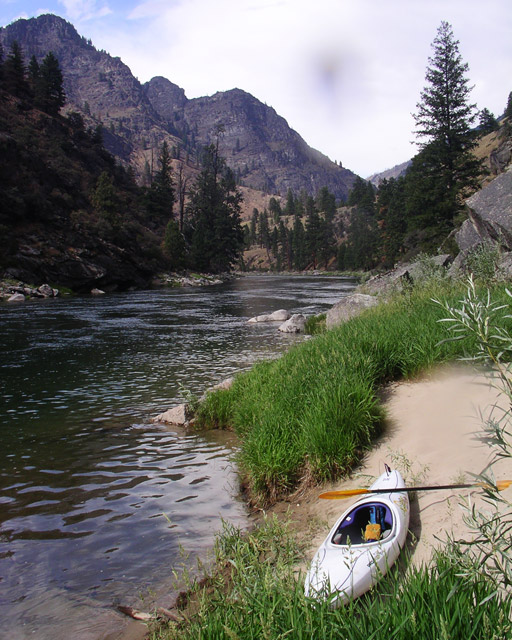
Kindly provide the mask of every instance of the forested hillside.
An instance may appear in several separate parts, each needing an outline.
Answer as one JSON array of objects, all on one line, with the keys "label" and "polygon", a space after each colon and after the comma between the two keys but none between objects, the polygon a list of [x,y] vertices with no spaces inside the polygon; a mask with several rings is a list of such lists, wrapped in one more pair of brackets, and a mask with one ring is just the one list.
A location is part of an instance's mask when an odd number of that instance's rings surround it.
[{"label": "forested hillside", "polygon": [[199,162],[202,149],[215,141],[216,133],[220,127],[219,151],[234,174],[239,185],[263,190],[270,195],[285,196],[289,187],[298,193],[304,188],[312,196],[325,184],[340,199],[346,199],[356,174],[309,146],[272,107],[266,105],[250,94],[239,89],[220,92],[213,95],[189,100],[182,89],[165,78],[157,77],[142,85],[121,60],[95,48],[92,42],[79,35],[73,25],[55,15],[42,15],[37,18],[17,21],[0,30],[0,41],[7,51],[13,41],[18,41],[28,57],[34,56],[39,61],[51,50],[58,58],[62,69],[69,108],[81,113],[87,122],[103,126],[105,147],[126,166],[131,165],[138,179],[147,181],[147,175],[153,170],[163,142],[167,143],[174,160],[182,165],[185,176]]}]

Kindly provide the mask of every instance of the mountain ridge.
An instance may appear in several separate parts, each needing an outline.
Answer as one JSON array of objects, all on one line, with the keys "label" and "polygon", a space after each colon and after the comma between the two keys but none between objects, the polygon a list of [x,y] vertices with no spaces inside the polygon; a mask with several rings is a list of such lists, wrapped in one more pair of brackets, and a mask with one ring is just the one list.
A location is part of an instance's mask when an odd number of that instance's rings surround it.
[{"label": "mountain ridge", "polygon": [[13,40],[18,40],[27,59],[33,54],[39,60],[51,49],[61,64],[68,103],[66,108],[76,110],[101,123],[109,134],[105,141],[106,147],[125,165],[131,164],[141,180],[147,166],[156,157],[164,140],[176,150],[177,158],[192,166],[201,147],[209,143],[220,126],[224,131],[220,138],[220,149],[228,164],[235,172],[241,184],[284,197],[289,189],[314,195],[324,185],[341,201],[346,198],[356,178],[354,173],[333,162],[322,153],[310,147],[273,108],[266,105],[250,94],[237,88],[203,97],[188,99],[183,89],[160,75],[142,85],[122,60],[94,47],[91,41],[81,36],[73,25],[59,16],[45,14],[37,18],[22,19],[0,29],[0,39],[6,51]]}]

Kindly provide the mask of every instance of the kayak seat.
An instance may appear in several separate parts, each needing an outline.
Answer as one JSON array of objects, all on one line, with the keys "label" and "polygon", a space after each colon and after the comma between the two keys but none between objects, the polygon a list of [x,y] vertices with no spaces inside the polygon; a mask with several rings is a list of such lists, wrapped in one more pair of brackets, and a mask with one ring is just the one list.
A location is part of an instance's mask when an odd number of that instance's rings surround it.
[{"label": "kayak seat", "polygon": [[364,536],[365,541],[369,542],[372,541],[378,541],[381,537],[381,525],[374,523],[368,523],[365,529]]},{"label": "kayak seat", "polygon": [[[340,545],[359,544],[371,542],[385,538],[390,532],[393,526],[393,517],[390,509],[385,505],[381,503],[366,503],[366,504],[355,507],[341,522],[331,540],[335,544]],[[366,536],[366,531],[369,526],[371,528]]]}]

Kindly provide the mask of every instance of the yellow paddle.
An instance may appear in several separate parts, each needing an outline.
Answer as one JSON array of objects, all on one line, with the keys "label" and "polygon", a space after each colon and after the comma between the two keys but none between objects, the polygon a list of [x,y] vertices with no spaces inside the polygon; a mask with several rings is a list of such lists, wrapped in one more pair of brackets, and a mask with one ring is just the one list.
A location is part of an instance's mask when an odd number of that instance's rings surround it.
[{"label": "yellow paddle", "polygon": [[[492,489],[493,485],[483,482],[467,484],[457,484],[430,486],[411,487],[387,489],[359,489],[323,492],[319,496],[320,499],[343,499],[355,496],[367,494],[383,494],[401,492],[427,491],[434,490],[453,489],[479,487],[486,489]],[[512,480],[502,480],[496,482],[497,491],[501,491],[507,488],[512,484]]]}]

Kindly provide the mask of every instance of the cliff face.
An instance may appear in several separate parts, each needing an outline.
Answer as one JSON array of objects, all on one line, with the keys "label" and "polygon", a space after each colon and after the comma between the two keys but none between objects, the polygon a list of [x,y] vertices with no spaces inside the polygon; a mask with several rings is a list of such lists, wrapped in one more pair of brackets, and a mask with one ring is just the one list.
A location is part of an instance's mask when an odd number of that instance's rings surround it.
[{"label": "cliff face", "polygon": [[19,41],[27,60],[33,54],[40,60],[51,50],[56,55],[62,68],[68,108],[82,112],[85,116],[101,122],[106,130],[105,143],[108,149],[124,163],[131,163],[141,177],[146,163],[151,164],[164,140],[172,147],[193,158],[201,146],[210,142],[218,128],[222,128],[221,151],[244,185],[282,195],[290,188],[297,192],[303,189],[313,195],[324,185],[339,198],[346,198],[355,178],[353,173],[332,162],[324,155],[310,148],[298,134],[275,111],[244,91],[237,89],[188,101],[183,90],[165,78],[157,77],[142,86],[123,62],[103,51],[96,50],[92,43],[80,36],[71,24],[52,14],[28,20],[20,20],[0,30],[0,39],[6,51],[13,40]]}]

